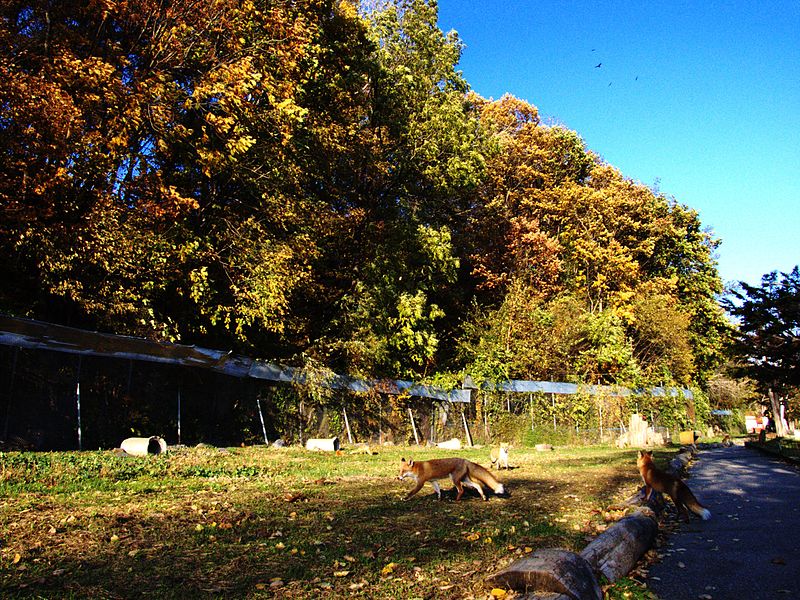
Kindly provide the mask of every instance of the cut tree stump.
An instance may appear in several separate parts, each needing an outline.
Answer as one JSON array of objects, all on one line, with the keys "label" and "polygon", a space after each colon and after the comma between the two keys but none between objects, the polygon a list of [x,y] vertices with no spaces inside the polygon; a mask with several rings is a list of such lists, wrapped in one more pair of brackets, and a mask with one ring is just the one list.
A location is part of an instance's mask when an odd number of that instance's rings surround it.
[{"label": "cut tree stump", "polygon": [[501,587],[511,589],[524,594],[555,593],[572,600],[602,600],[603,594],[590,564],[580,555],[561,549],[541,549],[515,561],[506,568],[488,577],[487,584],[493,587]]}]

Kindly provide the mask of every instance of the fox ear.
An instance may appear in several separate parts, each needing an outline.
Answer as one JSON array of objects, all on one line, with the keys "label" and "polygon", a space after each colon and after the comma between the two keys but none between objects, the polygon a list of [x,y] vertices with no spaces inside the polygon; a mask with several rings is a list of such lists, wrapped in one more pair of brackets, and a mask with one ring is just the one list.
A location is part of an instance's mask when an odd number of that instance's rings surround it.
[{"label": "fox ear", "polygon": [[413,466],[414,464],[414,460],[412,459],[410,459],[408,463],[409,466]]}]

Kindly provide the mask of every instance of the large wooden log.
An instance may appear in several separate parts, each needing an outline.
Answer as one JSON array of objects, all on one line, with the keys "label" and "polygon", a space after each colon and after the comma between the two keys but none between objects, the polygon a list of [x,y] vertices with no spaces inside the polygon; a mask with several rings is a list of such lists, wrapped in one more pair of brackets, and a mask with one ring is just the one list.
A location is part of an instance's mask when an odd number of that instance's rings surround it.
[{"label": "large wooden log", "polygon": [[546,592],[560,594],[571,600],[602,600],[603,594],[590,564],[581,556],[563,549],[540,549],[531,554],[517,560],[506,568],[488,577],[487,582],[490,586],[508,588],[525,594]]},{"label": "large wooden log", "polygon": [[596,572],[602,574],[611,582],[627,575],[654,542],[658,531],[658,525],[651,511],[639,510],[623,518],[586,546],[580,554],[592,567]]}]

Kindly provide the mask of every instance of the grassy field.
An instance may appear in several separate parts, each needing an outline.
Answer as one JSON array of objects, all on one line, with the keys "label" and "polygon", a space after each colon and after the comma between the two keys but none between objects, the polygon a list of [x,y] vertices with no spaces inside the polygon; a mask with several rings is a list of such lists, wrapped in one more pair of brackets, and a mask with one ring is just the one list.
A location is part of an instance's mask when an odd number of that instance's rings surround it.
[{"label": "grassy field", "polygon": [[439,503],[429,484],[408,502],[401,501],[413,483],[396,480],[401,456],[423,459],[457,454],[488,466],[488,448],[453,451],[419,448],[381,448],[378,454],[316,453],[297,448],[206,448],[179,449],[160,456],[133,458],[106,452],[60,453],[0,453],[0,596],[7,598],[214,598],[485,598],[490,594],[483,577],[535,548],[556,547],[578,550],[623,513],[607,509],[633,493],[639,484],[634,451],[602,447],[557,448],[550,453],[518,448],[511,451],[511,469],[498,475],[510,492],[510,498],[490,497],[485,503],[470,489],[457,504],[448,490]]}]

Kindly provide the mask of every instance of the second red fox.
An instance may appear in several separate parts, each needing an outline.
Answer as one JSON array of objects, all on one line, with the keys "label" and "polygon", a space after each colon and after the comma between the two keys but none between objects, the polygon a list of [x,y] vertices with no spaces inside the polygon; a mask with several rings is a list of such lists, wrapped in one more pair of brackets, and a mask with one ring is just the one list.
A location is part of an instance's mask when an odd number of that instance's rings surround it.
[{"label": "second red fox", "polygon": [[668,494],[679,512],[688,521],[688,511],[693,512],[704,520],[710,519],[711,515],[710,511],[702,505],[698,501],[687,485],[677,477],[660,470],[653,463],[651,451],[639,451],[637,462],[638,469],[646,487],[646,498],[649,499],[653,490]]},{"label": "second red fox", "polygon": [[425,461],[406,460],[402,457],[399,479],[412,478],[416,483],[415,487],[405,496],[406,500],[418,492],[426,482],[430,482],[441,501],[441,490],[437,480],[450,478],[457,490],[456,500],[460,499],[464,491],[464,486],[475,489],[480,495],[482,499],[487,500],[481,484],[486,485],[499,495],[505,494],[505,487],[488,470],[477,464],[462,458],[455,458],[433,459]]}]

